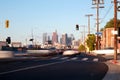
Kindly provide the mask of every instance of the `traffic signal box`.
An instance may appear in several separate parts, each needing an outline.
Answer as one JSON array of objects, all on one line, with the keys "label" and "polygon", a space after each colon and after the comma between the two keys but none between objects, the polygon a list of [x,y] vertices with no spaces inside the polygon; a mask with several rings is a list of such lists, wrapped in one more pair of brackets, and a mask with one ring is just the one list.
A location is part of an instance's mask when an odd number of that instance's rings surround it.
[{"label": "traffic signal box", "polygon": [[79,30],[79,25],[77,23],[76,28],[76,30]]},{"label": "traffic signal box", "polygon": [[6,41],[9,45],[11,42],[11,37],[7,37]]},{"label": "traffic signal box", "polygon": [[6,20],[5,25],[6,28],[9,28],[9,20]]}]

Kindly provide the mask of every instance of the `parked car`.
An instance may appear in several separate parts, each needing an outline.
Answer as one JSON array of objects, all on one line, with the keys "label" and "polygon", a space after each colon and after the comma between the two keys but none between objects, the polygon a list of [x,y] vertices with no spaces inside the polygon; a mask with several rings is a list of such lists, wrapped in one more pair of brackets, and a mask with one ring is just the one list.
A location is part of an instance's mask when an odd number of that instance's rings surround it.
[{"label": "parked car", "polygon": [[[92,54],[95,55],[114,55],[114,48],[109,47],[104,49],[98,50],[96,50],[92,51]],[[118,50],[117,50],[118,52],[120,51]]]}]

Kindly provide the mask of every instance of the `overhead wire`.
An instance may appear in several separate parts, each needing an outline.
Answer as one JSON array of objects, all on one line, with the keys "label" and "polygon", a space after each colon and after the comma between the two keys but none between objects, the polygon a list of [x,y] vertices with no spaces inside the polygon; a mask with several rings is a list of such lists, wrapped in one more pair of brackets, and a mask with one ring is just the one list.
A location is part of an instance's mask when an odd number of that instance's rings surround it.
[{"label": "overhead wire", "polygon": [[102,23],[109,13],[113,6],[113,3],[109,8],[108,10],[102,19],[99,24]]},{"label": "overhead wire", "polygon": [[[99,24],[103,22],[109,13],[113,6],[113,3],[109,8],[106,13],[102,19],[99,23]],[[94,27],[96,27],[96,23],[95,22]]]}]

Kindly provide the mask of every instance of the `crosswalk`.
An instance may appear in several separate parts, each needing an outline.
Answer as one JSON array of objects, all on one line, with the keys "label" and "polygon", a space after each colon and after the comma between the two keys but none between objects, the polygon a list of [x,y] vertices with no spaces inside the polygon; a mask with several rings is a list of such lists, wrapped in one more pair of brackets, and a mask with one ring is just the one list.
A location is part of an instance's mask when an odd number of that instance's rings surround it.
[{"label": "crosswalk", "polygon": [[82,58],[82,61],[87,61],[89,59],[87,58]]},{"label": "crosswalk", "polygon": [[69,57],[54,57],[50,59],[55,59],[59,60],[57,59],[62,60],[77,60],[84,61],[88,61],[99,62],[99,58],[94,57],[96,58],[84,57],[80,58],[78,57],[71,57],[73,58]]}]

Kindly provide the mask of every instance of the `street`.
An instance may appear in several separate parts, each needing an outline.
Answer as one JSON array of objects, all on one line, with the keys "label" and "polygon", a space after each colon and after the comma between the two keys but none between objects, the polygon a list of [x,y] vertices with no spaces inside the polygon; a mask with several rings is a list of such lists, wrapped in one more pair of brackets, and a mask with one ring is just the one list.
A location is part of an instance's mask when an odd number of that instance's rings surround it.
[{"label": "street", "polygon": [[108,70],[108,66],[101,62],[105,61],[105,59],[101,57],[98,57],[89,55],[85,55],[79,54],[81,55],[71,56],[62,56],[60,55],[56,56],[46,59],[39,59],[25,60],[21,61],[23,60],[12,62],[4,63],[0,63],[0,79],[3,80],[102,80],[102,79],[105,75]]}]

